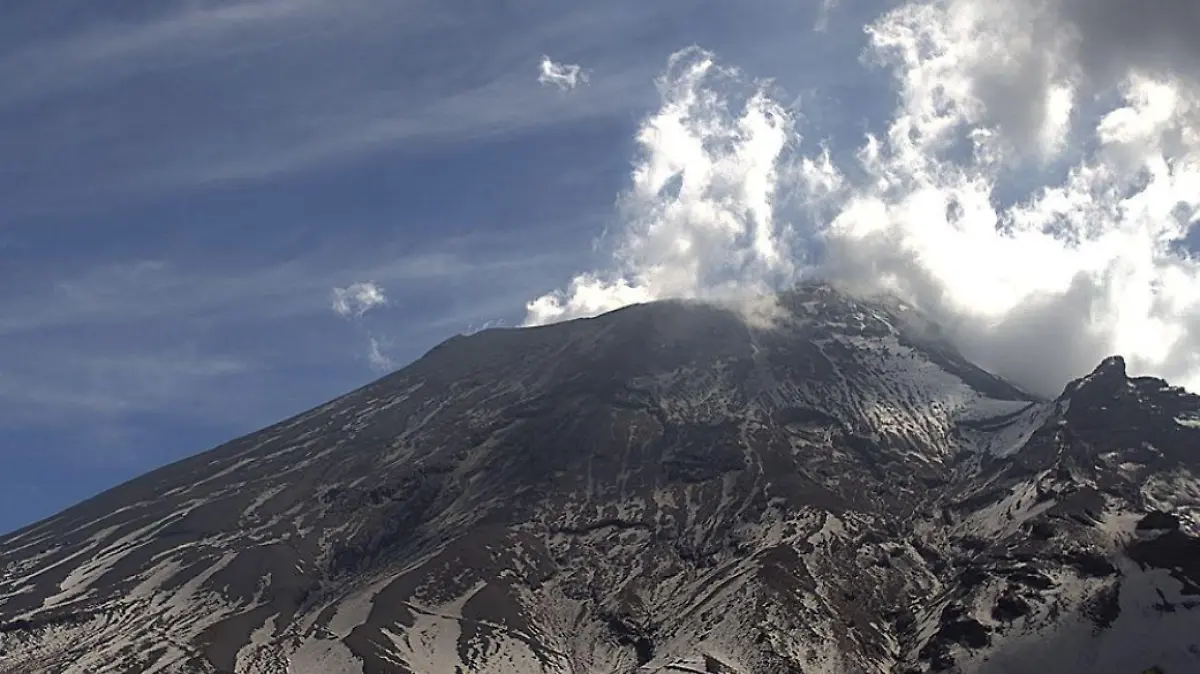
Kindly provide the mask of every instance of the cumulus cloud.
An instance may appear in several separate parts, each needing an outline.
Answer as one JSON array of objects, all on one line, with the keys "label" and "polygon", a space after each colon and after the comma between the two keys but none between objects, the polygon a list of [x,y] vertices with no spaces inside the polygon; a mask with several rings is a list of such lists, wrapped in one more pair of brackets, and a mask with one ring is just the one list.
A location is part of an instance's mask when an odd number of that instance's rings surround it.
[{"label": "cumulus cloud", "polygon": [[574,89],[577,85],[588,83],[588,74],[577,64],[556,63],[547,56],[543,56],[539,66],[539,73],[538,82],[544,85],[555,86],[564,91]]},{"label": "cumulus cloud", "polygon": [[[712,299],[750,297],[812,274],[864,289],[895,292],[939,318],[968,356],[1031,389],[1050,395],[1112,353],[1123,354],[1134,372],[1159,375],[1200,390],[1200,262],[1186,243],[1200,217],[1200,45],[1200,4],[1173,0],[1149,3],[1103,0],[913,0],[888,11],[867,26],[869,45],[862,63],[890,71],[897,92],[895,108],[878,119],[859,147],[831,149],[802,143],[797,120],[772,91],[696,48],[675,54],[659,84],[663,104],[641,125],[631,187],[620,197],[610,262],[527,304],[526,324],[535,324],[594,314],[628,304],[669,297]],[[804,129],[807,136],[821,138],[822,129]]]},{"label": "cumulus cloud", "polygon": [[[1190,74],[1198,49],[1178,37],[1173,21],[1196,21],[1192,4],[1163,2],[1154,9],[1124,2],[938,0],[907,3],[870,25],[871,56],[891,69],[899,92],[899,104],[883,136],[869,137],[859,151],[854,180],[846,180],[822,213],[823,273],[901,292],[948,323],[966,353],[1029,387],[1050,394],[1112,352],[1126,355],[1133,370],[1163,375],[1193,388],[1200,386],[1199,337],[1194,316],[1200,308],[1200,267],[1180,244],[1200,213],[1200,130],[1196,83]],[[1111,30],[1125,23],[1130,31],[1118,39]],[[1035,187],[1023,191],[1017,186],[1031,179]]]},{"label": "cumulus cloud", "polygon": [[387,299],[383,288],[374,282],[356,282],[344,288],[333,288],[331,309],[339,315],[348,318],[359,318],[369,311],[387,303]]},{"label": "cumulus cloud", "polygon": [[666,73],[657,82],[662,101],[660,109],[642,123],[636,138],[639,151],[628,188],[618,201],[619,228],[612,246],[613,268],[579,274],[563,289],[528,302],[526,324],[538,324],[592,315],[626,305],[667,297],[714,300],[725,300],[757,296],[794,279],[797,269],[789,243],[790,227],[775,217],[774,203],[781,158],[794,136],[793,122],[783,107],[766,93],[765,84],[749,82],[735,69],[717,65],[713,54],[693,47],[671,56]]},{"label": "cumulus cloud", "polygon": [[923,139],[922,149],[935,148],[952,139],[964,128],[992,130],[992,142],[1002,142],[1007,154],[1027,154],[1034,150],[1049,156],[1063,149],[1070,136],[1072,117],[1104,113],[1094,107],[1095,98],[1111,102],[1116,89],[1135,76],[1158,81],[1185,80],[1194,85],[1200,75],[1200,44],[1193,37],[1200,28],[1200,6],[1191,0],[1160,0],[1150,3],[1127,0],[928,0],[903,4],[867,27],[872,43],[872,58],[893,68],[911,130]]}]

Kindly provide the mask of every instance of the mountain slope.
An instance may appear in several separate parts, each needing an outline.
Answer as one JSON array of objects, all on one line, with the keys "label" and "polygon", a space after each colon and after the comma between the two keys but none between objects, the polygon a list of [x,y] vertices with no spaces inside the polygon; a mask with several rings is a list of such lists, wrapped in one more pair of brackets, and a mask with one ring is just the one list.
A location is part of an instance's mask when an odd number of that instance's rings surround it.
[{"label": "mountain slope", "polygon": [[492,331],[451,339],[405,369],[308,413],[147,475],[0,541],[0,672],[338,672],[387,673],[838,672],[1024,672],[1047,667],[1062,674],[1200,669],[1200,527],[1200,399],[1155,379],[1127,379],[1122,361],[1111,358],[1052,402],[1039,400],[968,363],[916,311],[895,301],[854,299],[824,286],[807,286],[780,297],[786,314],[771,328],[749,327],[729,311],[672,301],[631,307],[596,318],[533,329]]}]

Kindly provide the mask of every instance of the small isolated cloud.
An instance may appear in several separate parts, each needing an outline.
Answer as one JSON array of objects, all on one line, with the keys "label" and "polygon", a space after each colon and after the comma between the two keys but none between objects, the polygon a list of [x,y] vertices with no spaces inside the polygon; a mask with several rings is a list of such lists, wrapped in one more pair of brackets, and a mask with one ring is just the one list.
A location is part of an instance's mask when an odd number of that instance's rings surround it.
[{"label": "small isolated cloud", "polygon": [[396,369],[396,364],[383,350],[383,346],[378,338],[368,335],[368,348],[367,355],[368,361],[373,369],[383,372],[389,372]]},{"label": "small isolated cloud", "polygon": [[387,303],[387,299],[383,288],[374,282],[356,282],[344,288],[334,288],[332,292],[332,310],[339,315],[346,318],[359,318],[369,311]]},{"label": "small isolated cloud", "polygon": [[366,359],[374,370],[384,372],[393,371],[397,364],[384,352],[385,344],[358,320],[371,310],[387,304],[387,299],[383,287],[374,282],[356,282],[344,288],[334,288],[332,295],[332,310],[341,317],[354,321],[358,329],[365,334],[367,341]]},{"label": "small isolated cloud", "polygon": [[540,73],[537,81],[542,84],[555,86],[564,91],[573,89],[580,84],[588,84],[588,74],[578,64],[565,64],[553,62],[548,56],[543,56],[540,65]]}]

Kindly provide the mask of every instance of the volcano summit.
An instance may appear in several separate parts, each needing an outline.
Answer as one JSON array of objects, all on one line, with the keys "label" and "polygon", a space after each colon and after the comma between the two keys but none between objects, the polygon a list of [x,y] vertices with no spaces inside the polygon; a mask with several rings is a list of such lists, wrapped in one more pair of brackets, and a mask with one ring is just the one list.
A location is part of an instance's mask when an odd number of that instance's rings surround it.
[{"label": "volcano summit", "polygon": [[771,327],[749,327],[737,314],[707,305],[662,301],[547,327],[493,330],[450,339],[408,367],[316,409],[130,482],[0,540],[0,674],[103,672],[441,674],[914,674],[919,672],[1105,674],[1200,672],[1200,398],[1155,378],[1128,378],[1121,358],[1109,358],[1050,401],[1032,395],[966,361],[916,309],[893,300],[854,298],[824,285],[805,285],[780,296],[781,315]]}]

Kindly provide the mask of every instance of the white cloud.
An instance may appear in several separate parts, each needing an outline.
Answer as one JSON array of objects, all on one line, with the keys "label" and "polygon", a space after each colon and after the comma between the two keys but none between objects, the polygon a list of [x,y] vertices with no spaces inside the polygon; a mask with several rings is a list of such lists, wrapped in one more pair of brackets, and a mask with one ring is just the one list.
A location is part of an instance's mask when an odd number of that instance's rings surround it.
[{"label": "white cloud", "polygon": [[543,56],[539,66],[539,72],[538,83],[555,86],[564,91],[573,89],[580,84],[588,84],[588,73],[582,69],[580,65],[557,63],[553,61],[547,56]]},{"label": "white cloud", "polygon": [[839,0],[821,0],[819,7],[816,21],[814,25],[814,30],[818,32],[824,32],[828,30],[830,14],[835,10]]},{"label": "white cloud", "polygon": [[776,219],[773,205],[780,159],[793,136],[792,122],[783,107],[771,99],[760,84],[743,82],[739,72],[716,65],[712,54],[693,47],[673,55],[658,87],[663,101],[659,110],[642,124],[636,139],[641,153],[632,172],[632,186],[620,197],[620,230],[612,250],[613,268],[577,275],[566,288],[535,299],[527,304],[526,324],[539,324],[599,313],[625,305],[667,297],[724,300],[752,297],[795,277],[794,255],[787,242],[789,227]]},{"label": "white cloud", "polygon": [[387,299],[383,288],[374,282],[356,282],[344,288],[335,288],[332,292],[332,310],[339,315],[348,318],[359,318],[369,311],[387,303]]},{"label": "white cloud", "polygon": [[[340,316],[356,321],[373,309],[386,305],[388,301],[383,288],[375,282],[356,282],[344,288],[333,288],[332,310]],[[358,323],[358,329],[363,330],[367,339],[366,359],[372,368],[382,372],[387,372],[395,369],[396,364],[384,351],[385,345],[373,334]]]},{"label": "white cloud", "polygon": [[[1200,386],[1200,362],[1192,355],[1200,344],[1200,327],[1194,317],[1200,306],[1200,266],[1178,250],[1200,208],[1200,144],[1195,85],[1174,72],[1194,60],[1195,49],[1168,50],[1123,39],[1112,47],[1121,59],[1087,52],[1106,27],[1125,21],[1142,25],[1137,10],[1111,1],[1085,7],[1075,2],[952,0],[908,3],[882,17],[869,28],[874,56],[893,70],[901,101],[883,138],[869,138],[859,154],[858,178],[826,206],[821,239],[829,248],[823,272],[903,292],[950,324],[967,354],[1042,393],[1050,393],[1112,352],[1126,355],[1133,370],[1164,375],[1190,387]],[[1010,196],[1014,182],[1034,179],[1038,187],[1018,198]]]},{"label": "white cloud", "polygon": [[460,334],[469,336],[480,332],[495,328],[502,328],[507,327],[507,322],[503,319],[489,319],[478,323],[474,321],[470,322],[464,330]]},{"label": "white cloud", "polygon": [[367,357],[370,364],[374,369],[386,372],[396,369],[396,364],[383,350],[383,346],[378,338],[368,335],[368,348]]},{"label": "white cloud", "polygon": [[735,70],[715,65],[713,55],[693,48],[674,55],[660,83],[662,106],[641,125],[631,186],[619,201],[619,220],[608,268],[578,275],[565,288],[528,302],[526,324],[591,315],[631,303],[670,297],[713,299],[747,297],[814,273],[867,289],[896,291],[941,319],[967,355],[1032,389],[1050,395],[1112,353],[1123,354],[1135,372],[1159,375],[1200,390],[1200,261],[1179,245],[1200,218],[1200,44],[1193,40],[1200,11],[1193,3],[1165,2],[1152,8],[1110,0],[916,0],[891,10],[870,24],[867,61],[891,71],[898,94],[896,107],[854,153],[804,148],[790,113],[763,84],[750,84]]}]

